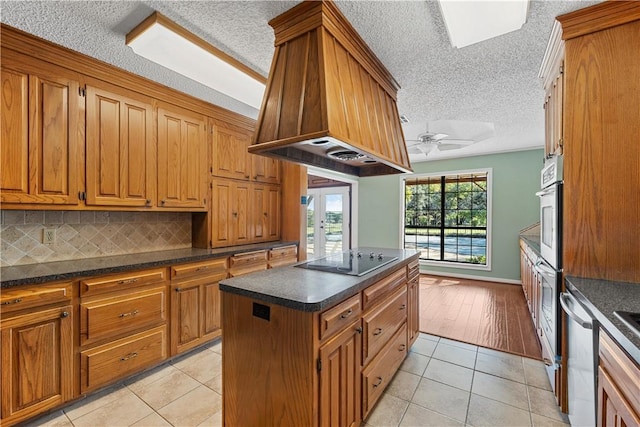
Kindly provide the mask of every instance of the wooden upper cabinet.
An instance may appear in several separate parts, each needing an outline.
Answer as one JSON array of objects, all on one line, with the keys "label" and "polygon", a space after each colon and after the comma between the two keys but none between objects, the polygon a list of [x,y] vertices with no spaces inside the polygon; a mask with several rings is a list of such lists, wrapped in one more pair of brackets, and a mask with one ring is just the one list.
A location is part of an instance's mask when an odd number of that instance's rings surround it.
[{"label": "wooden upper cabinet", "polygon": [[272,183],[276,184],[280,183],[280,175],[281,163],[276,159],[269,157],[258,155],[248,154],[252,159],[252,179],[257,182]]},{"label": "wooden upper cabinet", "polygon": [[99,87],[87,86],[86,91],[86,203],[90,205],[129,206],[151,206],[155,204],[156,150],[155,138],[153,130],[153,113],[151,100],[140,96],[135,99],[123,93],[123,90],[104,84]]},{"label": "wooden upper cabinet", "polygon": [[244,131],[232,129],[218,125],[214,126],[213,148],[212,153],[213,175],[222,177],[246,180],[251,179],[251,158],[247,151],[251,141],[251,133],[248,131]]},{"label": "wooden upper cabinet", "polygon": [[251,216],[252,193],[251,188],[252,184],[248,182],[223,179],[214,179],[212,185],[212,198],[211,219],[212,247],[220,247],[251,243],[253,230]]},{"label": "wooden upper cabinet", "polygon": [[205,198],[208,173],[207,168],[208,160],[206,140],[206,118],[197,113],[167,104],[162,104],[158,109],[158,180],[158,206],[170,208],[206,208]]},{"label": "wooden upper cabinet", "polygon": [[74,205],[78,203],[79,178],[79,159],[81,123],[79,84],[75,75],[65,70],[49,65],[44,66],[41,62],[3,49],[1,77],[2,83],[2,136],[0,144],[0,154],[4,160],[0,176],[0,200],[4,203]]}]

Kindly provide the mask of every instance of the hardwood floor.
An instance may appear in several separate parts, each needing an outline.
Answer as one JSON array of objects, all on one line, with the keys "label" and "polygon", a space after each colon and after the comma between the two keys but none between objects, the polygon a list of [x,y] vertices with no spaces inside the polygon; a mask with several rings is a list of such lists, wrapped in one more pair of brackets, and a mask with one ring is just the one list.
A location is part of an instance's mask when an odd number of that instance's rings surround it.
[{"label": "hardwood floor", "polygon": [[420,331],[431,334],[540,360],[541,352],[521,286],[508,284],[424,275],[420,275]]}]

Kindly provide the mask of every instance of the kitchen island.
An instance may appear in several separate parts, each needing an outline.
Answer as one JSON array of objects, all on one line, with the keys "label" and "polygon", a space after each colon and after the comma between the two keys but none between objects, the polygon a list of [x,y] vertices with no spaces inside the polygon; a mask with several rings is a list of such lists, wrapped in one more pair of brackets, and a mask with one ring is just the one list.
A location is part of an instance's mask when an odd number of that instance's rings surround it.
[{"label": "kitchen island", "polygon": [[222,300],[223,358],[223,415],[225,425],[358,425],[368,414],[406,356],[409,348],[418,335],[418,251],[360,247],[356,252],[381,254],[396,259],[362,276],[345,275],[290,266],[221,281]]}]

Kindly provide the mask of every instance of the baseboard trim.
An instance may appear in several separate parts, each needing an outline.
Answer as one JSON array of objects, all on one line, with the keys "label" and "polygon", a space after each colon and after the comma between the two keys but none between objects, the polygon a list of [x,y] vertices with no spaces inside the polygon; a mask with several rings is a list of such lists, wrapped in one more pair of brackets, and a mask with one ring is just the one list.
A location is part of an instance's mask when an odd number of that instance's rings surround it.
[{"label": "baseboard trim", "polygon": [[480,276],[463,274],[449,273],[428,271],[425,269],[421,268],[420,271],[421,274],[426,274],[436,276],[449,277],[465,279],[474,280],[494,282],[510,284],[517,285],[522,285],[522,282],[520,280],[508,279],[492,277]]}]

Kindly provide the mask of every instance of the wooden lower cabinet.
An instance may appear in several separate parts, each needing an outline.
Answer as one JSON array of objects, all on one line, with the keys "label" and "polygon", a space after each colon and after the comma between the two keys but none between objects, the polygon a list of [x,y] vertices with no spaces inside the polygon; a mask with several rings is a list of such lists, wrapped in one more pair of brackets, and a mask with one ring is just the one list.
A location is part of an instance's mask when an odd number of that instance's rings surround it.
[{"label": "wooden lower cabinet", "polygon": [[270,249],[268,255],[268,268],[274,268],[293,264],[298,261],[298,249],[297,245],[290,245],[276,248]]},{"label": "wooden lower cabinet", "polygon": [[2,369],[1,373],[2,393],[0,412],[2,425],[11,425],[58,406],[73,397],[74,366],[73,359],[73,310],[71,304],[57,307],[32,310],[2,319],[0,330]]},{"label": "wooden lower cabinet", "polygon": [[[223,350],[223,412],[225,425],[259,426],[273,424],[275,419],[282,425],[329,426],[358,426],[373,407],[408,353],[407,313],[409,301],[417,304],[417,299],[407,299],[407,266],[402,266],[362,291],[321,312],[306,312],[228,292],[222,292],[223,328],[225,332]],[[365,298],[369,307],[363,312]]]},{"label": "wooden lower cabinet", "polygon": [[257,271],[266,270],[268,266],[267,261],[267,250],[257,250],[259,251],[254,251],[231,256],[229,260],[229,271],[230,277],[234,277]]},{"label": "wooden lower cabinet", "polygon": [[319,396],[320,426],[359,426],[361,419],[361,380],[360,376],[361,356],[361,334],[360,319],[347,327],[340,333],[322,346],[319,351],[320,375],[320,391]]},{"label": "wooden lower cabinet", "polygon": [[597,423],[598,427],[623,427],[640,426],[640,367],[630,359],[605,331],[600,329],[598,380],[598,396]]}]

